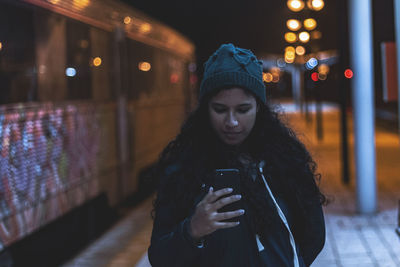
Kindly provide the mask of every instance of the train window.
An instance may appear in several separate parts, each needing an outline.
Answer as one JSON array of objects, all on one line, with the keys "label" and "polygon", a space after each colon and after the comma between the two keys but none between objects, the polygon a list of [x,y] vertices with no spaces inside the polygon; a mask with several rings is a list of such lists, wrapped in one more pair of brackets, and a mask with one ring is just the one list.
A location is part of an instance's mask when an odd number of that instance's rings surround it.
[{"label": "train window", "polygon": [[65,75],[67,76],[68,99],[74,100],[83,99],[89,99],[92,97],[91,86],[92,81],[90,65],[91,59],[91,48],[90,27],[80,22],[67,19],[66,31],[67,55]]},{"label": "train window", "polygon": [[33,14],[32,10],[23,7],[7,4],[0,1],[0,41],[1,45],[0,50],[0,86],[1,90],[0,99],[0,104],[2,104],[31,101],[35,100],[36,94],[36,85],[35,52],[33,20]]},{"label": "train window", "polygon": [[155,60],[155,48],[129,39],[128,43],[129,75],[128,73],[129,81],[129,86],[128,95],[130,99],[137,99],[141,97],[143,93],[149,95],[154,91],[155,87],[155,78],[156,72],[160,71]]},{"label": "train window", "polygon": [[96,28],[90,27],[91,52],[90,65],[91,69],[92,89],[92,94],[93,100],[99,101],[103,101],[111,99],[115,94],[111,90],[111,71],[112,66],[111,62],[112,58],[111,57],[112,50],[111,44],[112,40],[111,38],[111,34],[102,30]]},{"label": "train window", "polygon": [[65,73],[66,69],[66,19],[60,15],[41,9],[35,9],[34,23],[35,27],[36,59],[38,89],[38,101],[64,101],[67,97],[67,78]]}]

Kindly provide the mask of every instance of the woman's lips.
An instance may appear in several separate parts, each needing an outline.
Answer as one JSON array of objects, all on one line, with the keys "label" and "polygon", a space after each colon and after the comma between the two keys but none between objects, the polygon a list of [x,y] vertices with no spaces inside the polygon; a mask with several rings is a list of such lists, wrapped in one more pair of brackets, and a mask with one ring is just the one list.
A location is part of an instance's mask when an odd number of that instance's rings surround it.
[{"label": "woman's lips", "polygon": [[229,138],[235,138],[241,134],[241,132],[223,132],[224,135]]}]

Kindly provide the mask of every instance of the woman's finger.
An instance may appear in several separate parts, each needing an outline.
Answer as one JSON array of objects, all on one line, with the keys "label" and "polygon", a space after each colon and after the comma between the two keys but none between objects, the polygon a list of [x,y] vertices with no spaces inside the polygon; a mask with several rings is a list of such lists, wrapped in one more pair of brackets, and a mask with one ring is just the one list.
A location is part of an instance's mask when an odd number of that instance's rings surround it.
[{"label": "woman's finger", "polygon": [[208,199],[208,203],[212,203],[214,202],[221,197],[228,194],[232,192],[234,190],[231,188],[224,188],[214,192]]},{"label": "woman's finger", "polygon": [[215,223],[216,230],[217,229],[222,229],[234,227],[239,225],[241,223],[237,222],[219,222]]},{"label": "woman's finger", "polygon": [[214,217],[215,220],[218,221],[229,219],[243,215],[246,212],[242,209],[239,210],[227,212],[217,213]]},{"label": "woman's finger", "polygon": [[213,189],[213,187],[210,187],[207,194],[206,195],[201,202],[205,202],[208,203],[210,198],[214,192]]},{"label": "woman's finger", "polygon": [[214,211],[218,210],[223,207],[229,204],[237,201],[241,199],[241,195],[233,195],[228,197],[227,197],[219,199],[219,200],[212,204],[211,203],[212,207],[211,207]]}]

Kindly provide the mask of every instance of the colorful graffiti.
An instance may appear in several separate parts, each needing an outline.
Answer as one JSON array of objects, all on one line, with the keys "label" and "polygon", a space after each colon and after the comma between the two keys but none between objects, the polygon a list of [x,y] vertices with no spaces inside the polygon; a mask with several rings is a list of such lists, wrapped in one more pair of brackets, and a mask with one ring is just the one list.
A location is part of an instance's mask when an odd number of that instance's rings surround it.
[{"label": "colorful graffiti", "polygon": [[97,166],[100,138],[99,124],[94,105],[85,103],[58,105],[49,103],[45,104],[27,106],[21,105],[0,107],[0,250],[46,224],[97,194],[99,190],[97,175]]}]

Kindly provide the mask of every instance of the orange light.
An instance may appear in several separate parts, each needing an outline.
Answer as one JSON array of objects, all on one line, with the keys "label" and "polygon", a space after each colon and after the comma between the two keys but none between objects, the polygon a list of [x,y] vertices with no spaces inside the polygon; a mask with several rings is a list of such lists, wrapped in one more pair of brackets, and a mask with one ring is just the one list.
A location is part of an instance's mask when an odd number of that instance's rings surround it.
[{"label": "orange light", "polygon": [[102,59],[99,57],[95,57],[93,60],[93,65],[96,67],[100,66],[102,63]]},{"label": "orange light", "polygon": [[316,30],[315,30],[311,32],[311,38],[317,40],[317,39],[321,39],[322,35],[322,33],[320,31]]},{"label": "orange light", "polygon": [[175,84],[176,83],[179,81],[179,77],[178,74],[174,73],[172,74],[171,74],[170,78],[170,82]]},{"label": "orange light", "polygon": [[304,47],[302,46],[297,46],[295,50],[296,54],[300,56],[304,55],[306,51]]},{"label": "orange light", "polygon": [[139,31],[144,34],[145,34],[151,31],[151,27],[152,28],[150,24],[148,23],[142,23],[144,24],[140,25]]},{"label": "orange light", "polygon": [[90,0],[73,0],[73,6],[77,9],[81,10],[85,8],[90,4]]},{"label": "orange light", "polygon": [[318,77],[318,73],[317,72],[313,72],[311,75],[311,79],[315,82],[317,82],[319,78]]},{"label": "orange light", "polygon": [[267,83],[268,83],[272,82],[273,78],[273,75],[272,74],[268,72],[269,73],[263,73],[263,81]]},{"label": "orange light", "polygon": [[327,75],[329,73],[330,69],[328,65],[326,64],[322,64],[318,66],[318,72],[321,74]]},{"label": "orange light", "polygon": [[273,73],[272,76],[273,76],[272,81],[274,83],[278,83],[280,79],[280,75],[276,73]]},{"label": "orange light", "polygon": [[304,43],[307,43],[310,39],[310,35],[309,33],[304,31],[304,32],[299,33],[299,40]]},{"label": "orange light", "polygon": [[286,24],[289,30],[296,31],[300,29],[301,28],[301,24],[300,21],[299,21],[295,19],[289,19]]},{"label": "orange light", "polygon": [[138,66],[139,70],[146,72],[150,70],[151,68],[151,64],[148,62],[139,62]]},{"label": "orange light", "polygon": [[295,48],[292,46],[288,46],[285,48],[285,52],[289,51],[294,52],[295,52]]},{"label": "orange light", "polygon": [[288,0],[287,3],[288,8],[292,11],[297,12],[301,11],[304,7],[305,5],[303,1],[301,0]]},{"label": "orange light", "polygon": [[324,7],[324,1],[322,0],[309,0],[307,4],[309,8],[315,10],[315,11],[319,11],[323,9]]},{"label": "orange light", "polygon": [[303,24],[304,24],[305,29],[310,30],[312,30],[316,28],[317,27],[317,23],[315,19],[311,18],[307,18],[309,19],[304,20]]},{"label": "orange light", "polygon": [[128,23],[129,25],[132,21],[131,17],[127,16],[124,18],[124,24],[128,25]]},{"label": "orange light", "polygon": [[351,69],[346,69],[344,73],[344,75],[347,79],[351,79],[353,76],[354,75]]},{"label": "orange light", "polygon": [[291,32],[289,32],[285,33],[285,37],[284,35],[286,41],[290,43],[293,43],[297,41],[297,37],[295,33]]},{"label": "orange light", "polygon": [[0,42],[0,52],[2,50],[3,46],[2,42]]}]

